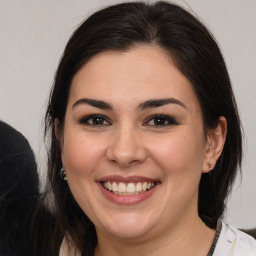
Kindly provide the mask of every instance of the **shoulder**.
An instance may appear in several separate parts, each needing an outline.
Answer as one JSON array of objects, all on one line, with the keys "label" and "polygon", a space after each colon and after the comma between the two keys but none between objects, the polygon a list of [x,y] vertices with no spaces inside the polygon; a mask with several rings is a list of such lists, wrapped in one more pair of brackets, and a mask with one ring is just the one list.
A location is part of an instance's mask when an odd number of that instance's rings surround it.
[{"label": "shoulder", "polygon": [[214,252],[214,256],[247,256],[256,256],[256,240],[252,237],[241,231],[232,226],[225,223],[222,223],[222,227],[220,235]]}]

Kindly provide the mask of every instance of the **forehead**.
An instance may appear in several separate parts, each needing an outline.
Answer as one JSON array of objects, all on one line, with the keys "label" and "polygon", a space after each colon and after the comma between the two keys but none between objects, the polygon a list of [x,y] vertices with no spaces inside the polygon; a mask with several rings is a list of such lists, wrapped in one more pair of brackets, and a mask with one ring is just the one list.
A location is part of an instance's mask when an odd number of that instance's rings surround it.
[{"label": "forehead", "polygon": [[112,102],[113,104],[118,103],[132,103],[138,101],[144,101],[150,98],[160,98],[173,97],[192,105],[194,104],[199,105],[191,83],[179,70],[175,65],[171,57],[161,48],[154,46],[139,46],[125,51],[106,51],[95,56],[78,71],[73,80],[70,93],[70,101],[74,101],[80,98],[93,98]]}]

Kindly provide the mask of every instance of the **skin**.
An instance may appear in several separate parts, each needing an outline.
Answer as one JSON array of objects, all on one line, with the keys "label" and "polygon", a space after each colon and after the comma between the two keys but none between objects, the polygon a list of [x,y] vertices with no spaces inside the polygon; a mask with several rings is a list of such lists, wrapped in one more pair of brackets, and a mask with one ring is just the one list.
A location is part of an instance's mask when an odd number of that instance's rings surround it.
[{"label": "skin", "polygon": [[[198,199],[198,187],[202,172],[208,172],[215,164],[221,153],[225,141],[226,131],[226,121],[224,117],[220,117],[218,127],[214,130],[204,133],[200,106],[191,84],[183,74],[177,69],[172,60],[163,50],[156,46],[144,46],[135,47],[125,52],[108,51],[95,56],[75,75],[71,87],[66,113],[63,133],[59,136],[56,130],[57,137],[62,137],[62,158],[71,191],[79,205],[95,225],[98,238],[98,244],[95,250],[95,255],[184,255],[207,255],[214,237],[215,232],[204,225],[198,215],[197,207]],[[141,176],[157,180],[158,184],[151,197],[139,203],[127,205],[113,202],[105,197],[96,181],[108,175],[118,175],[124,177],[135,176]],[[141,108],[142,104],[153,99],[167,99],[173,100],[161,106],[153,106]],[[93,106],[89,103],[82,100],[86,98],[103,101],[112,107],[111,109]],[[96,119],[89,119],[88,115],[102,115],[98,120],[100,125],[95,125]],[[160,114],[166,116],[159,121],[151,116]]]}]

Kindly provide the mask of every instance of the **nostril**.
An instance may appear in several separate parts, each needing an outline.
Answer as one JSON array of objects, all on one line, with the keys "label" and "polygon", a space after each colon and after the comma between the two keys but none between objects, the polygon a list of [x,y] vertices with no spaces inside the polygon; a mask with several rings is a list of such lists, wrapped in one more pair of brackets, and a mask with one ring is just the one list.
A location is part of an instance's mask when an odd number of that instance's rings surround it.
[{"label": "nostril", "polygon": [[127,159],[123,158],[120,158],[116,159],[109,159],[109,161],[113,164],[117,164],[121,166],[129,166],[134,164],[137,163],[142,162],[138,159],[130,159],[132,160],[125,158]]}]

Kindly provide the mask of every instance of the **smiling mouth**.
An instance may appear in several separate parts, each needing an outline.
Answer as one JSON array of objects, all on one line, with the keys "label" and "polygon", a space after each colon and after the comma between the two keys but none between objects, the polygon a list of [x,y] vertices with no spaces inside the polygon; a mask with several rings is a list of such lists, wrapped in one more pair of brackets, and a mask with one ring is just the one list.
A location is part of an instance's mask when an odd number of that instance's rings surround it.
[{"label": "smiling mouth", "polygon": [[141,194],[146,192],[154,188],[157,184],[156,182],[137,182],[135,183],[131,182],[127,183],[121,182],[107,181],[103,181],[105,182],[101,182],[102,186],[107,190],[117,195],[124,195],[129,196]]}]

